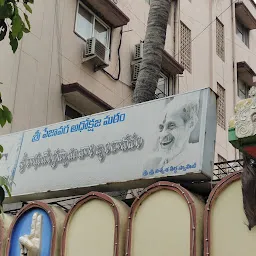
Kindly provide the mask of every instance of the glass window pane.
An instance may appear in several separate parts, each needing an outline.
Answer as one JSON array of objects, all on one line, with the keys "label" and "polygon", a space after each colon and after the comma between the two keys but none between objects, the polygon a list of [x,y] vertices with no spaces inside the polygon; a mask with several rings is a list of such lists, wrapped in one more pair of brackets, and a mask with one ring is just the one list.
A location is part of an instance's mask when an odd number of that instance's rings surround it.
[{"label": "glass window pane", "polygon": [[165,87],[166,83],[165,78],[160,77],[158,81],[157,88],[163,92],[165,93]]},{"label": "glass window pane", "polygon": [[236,33],[238,37],[242,40],[243,40],[243,36],[242,31],[241,33],[239,29],[238,28]]},{"label": "glass window pane", "polygon": [[243,32],[243,28],[241,24],[237,19],[236,21],[236,33],[238,37],[239,37],[242,41],[244,37]]},{"label": "glass window pane", "polygon": [[247,84],[240,80],[238,80],[238,94],[239,98],[244,99],[246,99],[248,96],[249,86]]},{"label": "glass window pane", "polygon": [[245,84],[246,88],[245,86],[245,95],[247,99],[249,96],[249,92],[251,87],[247,84]]},{"label": "glass window pane", "polygon": [[167,93],[168,93],[167,90],[168,81],[167,77],[161,76],[160,75],[158,82],[157,88],[155,92],[156,98],[160,98],[168,96]]},{"label": "glass window pane", "polygon": [[66,120],[68,120],[82,117],[82,114],[70,107],[71,106],[66,105],[65,114]]},{"label": "glass window pane", "polygon": [[244,37],[243,42],[244,40],[245,45],[249,47],[249,32],[246,28],[244,32]]},{"label": "glass window pane", "polygon": [[245,99],[246,97],[247,96],[243,93],[245,92],[242,92],[240,89],[238,95],[240,99]]},{"label": "glass window pane", "polygon": [[108,29],[101,24],[96,20],[95,21],[95,36],[100,42],[106,46],[107,46],[108,40]]},{"label": "glass window pane", "polygon": [[165,93],[164,93],[160,90],[157,88],[155,92],[156,99],[157,98],[161,98],[166,97]]},{"label": "glass window pane", "polygon": [[246,91],[246,87],[244,83],[242,82],[240,82],[239,86],[239,90],[243,92],[245,95]]},{"label": "glass window pane", "polygon": [[249,32],[247,28],[237,20],[236,23],[236,33],[239,38],[245,43],[245,45],[249,46]]},{"label": "glass window pane", "polygon": [[79,10],[78,10],[76,26],[76,31],[79,35],[85,39],[92,37],[93,16],[84,8],[80,5],[79,6]]}]

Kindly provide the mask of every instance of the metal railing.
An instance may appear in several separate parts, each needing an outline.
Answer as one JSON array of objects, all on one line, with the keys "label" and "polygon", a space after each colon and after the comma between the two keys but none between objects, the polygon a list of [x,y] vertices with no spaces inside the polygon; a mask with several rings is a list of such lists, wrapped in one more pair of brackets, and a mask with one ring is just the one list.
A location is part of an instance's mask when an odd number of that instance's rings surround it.
[{"label": "metal railing", "polygon": [[221,180],[221,179],[230,174],[236,171],[240,171],[243,167],[243,159],[238,159],[240,160],[234,160],[230,161],[220,162],[214,164],[213,179],[211,180],[216,181]]},{"label": "metal railing", "polygon": [[[227,161],[223,162],[219,162],[214,164],[213,178],[211,182],[217,183],[215,182],[217,182],[226,176],[236,171],[238,171],[242,169],[243,165],[243,160],[241,159],[239,160]],[[69,210],[74,204],[81,196],[70,196],[72,197],[58,198],[51,199],[45,200],[40,200],[50,205],[53,205],[61,207],[64,211],[68,212]],[[109,192],[105,194],[107,194],[117,199],[122,200],[129,199],[131,200],[138,196],[143,190],[144,189],[134,189],[136,190],[122,191]],[[30,202],[21,202],[17,203],[8,205],[5,205],[5,213],[10,213],[8,214],[16,215],[19,210],[25,205],[29,203]]]}]

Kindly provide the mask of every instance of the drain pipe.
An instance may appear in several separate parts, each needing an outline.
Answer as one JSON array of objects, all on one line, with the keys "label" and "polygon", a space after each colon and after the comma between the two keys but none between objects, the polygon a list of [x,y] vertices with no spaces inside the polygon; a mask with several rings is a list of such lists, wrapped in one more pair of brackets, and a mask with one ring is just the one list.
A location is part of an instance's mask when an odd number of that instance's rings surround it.
[{"label": "drain pipe", "polygon": [[[232,49],[233,67],[233,108],[234,110],[237,102],[237,100],[236,102],[238,88],[237,81],[237,71],[236,54],[235,44],[236,28],[235,10],[235,2],[237,1],[230,0],[231,1],[231,5],[232,29]],[[237,151],[235,148],[235,160],[236,160],[240,157],[237,157]]]},{"label": "drain pipe", "polygon": [[[180,0],[176,0],[178,1],[173,1],[174,5],[173,10],[174,8],[174,55],[175,59],[179,62],[180,53],[179,52],[179,44],[180,40],[179,31],[180,11]],[[174,82],[174,87],[175,89],[174,94],[179,93],[179,77],[178,73],[175,77]]]},{"label": "drain pipe", "polygon": [[[216,51],[214,47],[213,48],[215,38],[213,38],[213,26],[212,24],[209,28],[209,39],[210,37],[209,44],[209,50],[210,54],[209,67],[210,71],[209,72],[210,76],[209,87],[213,90],[214,90],[214,86],[213,84],[215,80],[215,75],[214,77],[215,72],[214,63],[214,54]],[[213,23],[213,4],[216,2],[212,1],[209,1],[209,9],[210,17],[209,22]],[[214,52],[213,54],[213,50],[214,48]]]}]

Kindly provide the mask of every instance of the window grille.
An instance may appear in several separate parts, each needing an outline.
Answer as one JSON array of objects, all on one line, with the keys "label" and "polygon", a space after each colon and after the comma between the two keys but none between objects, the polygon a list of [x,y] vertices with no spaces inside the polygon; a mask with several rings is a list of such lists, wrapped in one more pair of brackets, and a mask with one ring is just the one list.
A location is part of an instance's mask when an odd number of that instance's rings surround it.
[{"label": "window grille", "polygon": [[191,73],[192,71],[191,62],[192,46],[191,35],[191,31],[185,24],[181,22],[181,51],[180,49],[181,57],[181,64],[185,69]]},{"label": "window grille", "polygon": [[218,125],[224,129],[226,128],[226,121],[225,104],[225,89],[219,84],[217,84],[217,93],[218,97],[217,102],[217,121]]},{"label": "window grille", "polygon": [[225,48],[224,31],[224,26],[220,21],[219,19],[216,19],[216,51],[218,56],[224,61],[225,61]]},{"label": "window grille", "polygon": [[224,162],[228,162],[227,161],[225,158],[218,154],[218,163],[224,163],[222,164],[218,164],[218,168],[219,169],[215,170],[215,175],[219,178],[217,179],[221,179],[227,175],[227,164]]}]

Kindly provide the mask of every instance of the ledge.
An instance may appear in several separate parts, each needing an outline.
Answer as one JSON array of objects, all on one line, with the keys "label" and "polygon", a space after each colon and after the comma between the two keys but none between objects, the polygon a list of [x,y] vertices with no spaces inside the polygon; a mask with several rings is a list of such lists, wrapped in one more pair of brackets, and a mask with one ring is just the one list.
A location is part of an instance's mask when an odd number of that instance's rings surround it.
[{"label": "ledge", "polygon": [[253,86],[254,84],[254,78],[256,75],[256,74],[253,70],[248,64],[248,63],[244,61],[245,62],[238,62],[237,65],[237,70],[239,79],[240,79],[250,86]]},{"label": "ledge", "polygon": [[256,20],[255,18],[246,6],[243,1],[242,1],[235,3],[235,9],[236,17],[244,26],[250,30],[256,29]]},{"label": "ledge", "polygon": [[67,102],[71,104],[75,107],[80,108],[78,109],[87,115],[88,115],[105,111],[113,109],[113,107],[112,107],[92,93],[78,83],[74,83],[72,84],[62,84],[61,86],[61,90],[64,97]]},{"label": "ledge", "polygon": [[83,3],[89,7],[101,18],[114,28],[120,27],[125,25],[131,20],[117,7],[118,6],[112,2],[114,1],[108,0],[82,0]]},{"label": "ledge", "polygon": [[168,52],[164,50],[163,52],[162,59],[162,69],[169,74],[173,75],[182,74],[183,74],[184,68],[179,62],[175,60],[175,58],[171,56]]}]

